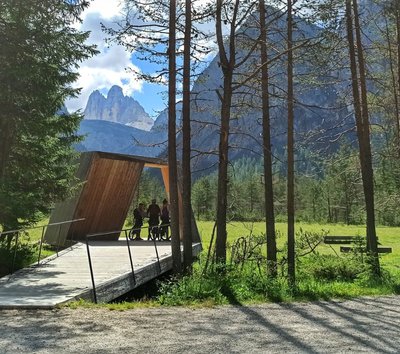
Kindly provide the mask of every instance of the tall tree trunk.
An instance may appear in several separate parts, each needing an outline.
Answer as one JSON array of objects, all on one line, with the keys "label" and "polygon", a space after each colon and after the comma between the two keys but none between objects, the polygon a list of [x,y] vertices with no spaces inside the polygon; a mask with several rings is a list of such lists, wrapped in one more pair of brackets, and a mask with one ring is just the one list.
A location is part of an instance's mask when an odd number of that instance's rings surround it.
[{"label": "tall tree trunk", "polygon": [[179,223],[179,210],[178,187],[177,165],[176,146],[176,0],[170,0],[169,29],[169,46],[168,50],[169,58],[169,74],[168,93],[169,97],[168,102],[168,153],[169,175],[170,202],[171,212],[171,244],[173,264],[173,269],[174,273],[181,273],[182,270],[181,257]]},{"label": "tall tree trunk", "polygon": [[269,83],[268,53],[267,38],[265,0],[260,0],[259,3],[260,25],[260,40],[261,62],[262,69],[261,76],[262,102],[263,128],[263,145],[264,173],[265,212],[266,224],[267,246],[267,267],[269,276],[273,277],[277,277],[277,254],[275,228],[274,205],[273,183],[272,160],[271,142],[270,121],[270,106]]},{"label": "tall tree trunk", "polygon": [[330,201],[330,192],[328,188],[327,203],[328,219],[328,223],[331,223],[332,221],[332,215]]},{"label": "tall tree trunk", "polygon": [[233,77],[233,73],[235,66],[235,60],[236,52],[235,39],[236,19],[240,0],[236,0],[233,12],[232,20],[230,28],[229,49],[229,59],[225,50],[222,29],[222,12],[223,0],[217,0],[216,15],[216,31],[221,67],[224,76],[223,87],[223,95],[218,92],[221,103],[221,110],[220,114],[221,124],[220,131],[219,154],[218,184],[217,207],[217,216],[216,259],[218,263],[226,264],[226,248],[227,232],[226,228],[227,212],[228,171],[229,135],[232,98],[233,92],[232,87]]},{"label": "tall tree trunk", "polygon": [[[375,223],[374,200],[374,190],[372,160],[370,141],[368,109],[365,66],[363,51],[361,40],[361,34],[358,13],[357,0],[346,0],[346,8],[347,34],[349,47],[350,65],[351,70],[354,105],[356,123],[359,146],[359,152],[365,202],[367,218],[367,248],[371,253],[373,257],[373,266],[374,272],[378,275],[380,274],[379,261],[379,257],[377,251],[377,241]],[[357,44],[355,43],[353,31],[355,29]],[[353,22],[353,14],[354,16],[354,25]],[[359,72],[360,78],[357,77]]]},{"label": "tall tree trunk", "polygon": [[219,154],[218,183],[217,208],[216,258],[218,263],[224,264],[226,261],[226,248],[227,232],[226,228],[227,212],[228,175],[228,156],[229,148],[228,144],[229,138],[229,130],[230,116],[232,93],[231,89],[232,75],[228,74],[224,79],[224,92],[221,107],[221,124],[220,131]]},{"label": "tall tree trunk", "polygon": [[295,223],[294,214],[295,211],[294,206],[294,99],[293,76],[293,38],[292,0],[288,0],[287,3],[287,41],[288,57],[287,68],[288,84],[287,103],[288,107],[287,146],[287,162],[288,166],[287,177],[287,207],[288,229],[288,275],[290,286],[295,286],[295,232],[294,221]]},{"label": "tall tree trunk", "polygon": [[[393,90],[393,95],[395,106],[395,122],[396,128],[395,135],[395,139],[396,151],[398,157],[400,153],[400,116],[399,97],[398,82],[397,75],[395,70],[395,66],[393,54],[393,50],[390,35],[390,31],[389,26],[386,19],[385,28],[385,32],[386,38],[388,45],[389,63]],[[396,24],[397,22],[397,13],[396,15]],[[400,36],[400,34],[397,35]]]},{"label": "tall tree trunk", "polygon": [[368,105],[366,74],[366,68],[363,48],[361,36],[361,30],[359,18],[358,5],[357,0],[353,0],[353,7],[357,45],[356,46],[359,65],[361,97],[362,123],[364,127],[363,131],[364,135],[363,143],[366,157],[363,175],[364,175],[363,180],[367,218],[367,249],[372,253],[374,265],[374,270],[376,274],[380,274],[379,258],[378,251],[378,243],[376,233],[375,215],[374,196],[374,176],[372,162],[372,156],[370,138],[369,110]]},{"label": "tall tree trunk", "polygon": [[184,266],[185,272],[191,272],[191,267],[193,254],[192,249],[192,219],[191,196],[191,125],[190,120],[191,116],[190,105],[190,96],[191,54],[191,27],[192,23],[191,18],[191,0],[185,0],[185,22],[184,49],[183,78],[183,95],[182,118],[183,124],[182,128],[183,142],[182,163],[183,191],[183,229],[184,251]]},{"label": "tall tree trunk", "polygon": [[[400,4],[397,0],[395,12],[396,20],[397,43],[397,91],[395,86],[394,88],[397,93],[397,98],[399,98],[400,96]],[[398,132],[397,130],[398,140],[398,153],[400,156],[400,107],[397,107],[398,116],[397,117],[397,124]],[[400,104],[398,101],[397,104]]]}]

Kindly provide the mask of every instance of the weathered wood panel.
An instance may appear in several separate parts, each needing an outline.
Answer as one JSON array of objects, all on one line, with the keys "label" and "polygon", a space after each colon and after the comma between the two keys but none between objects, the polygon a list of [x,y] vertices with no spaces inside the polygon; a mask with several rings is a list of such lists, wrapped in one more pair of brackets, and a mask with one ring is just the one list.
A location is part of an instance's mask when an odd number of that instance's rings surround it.
[{"label": "weathered wood panel", "polygon": [[[75,192],[75,196],[61,203],[57,203],[50,217],[49,223],[56,223],[71,220],[74,218],[75,211],[83,189],[85,185],[75,185],[76,190]],[[63,245],[67,238],[67,234],[71,235],[70,230],[72,224],[66,224],[62,226],[51,226],[46,229],[45,237],[45,241],[50,244],[56,245],[57,244]],[[79,160],[79,165],[75,176],[78,180],[79,183],[87,180],[87,177],[90,170],[92,159],[94,154],[89,152],[87,153],[82,153]]]},{"label": "weathered wood panel", "polygon": [[[82,239],[88,234],[98,232],[105,232],[121,230],[125,220],[141,175],[144,166],[144,162],[109,158],[96,154],[93,158],[87,180],[81,194],[75,210],[74,218],[85,218],[85,221],[72,225],[69,231],[69,236],[74,235],[74,239]],[[113,234],[100,239],[105,240],[118,240],[119,234]]]}]

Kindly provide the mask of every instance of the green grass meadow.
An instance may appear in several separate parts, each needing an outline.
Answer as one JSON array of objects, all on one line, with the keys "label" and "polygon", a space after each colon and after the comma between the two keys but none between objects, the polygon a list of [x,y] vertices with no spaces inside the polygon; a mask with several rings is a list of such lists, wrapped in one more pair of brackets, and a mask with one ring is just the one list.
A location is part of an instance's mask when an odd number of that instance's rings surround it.
[{"label": "green grass meadow", "polygon": [[[379,241],[383,247],[392,247],[392,254],[381,254],[381,266],[400,276],[400,227],[393,227],[377,226],[377,233]],[[366,232],[365,226],[361,225],[327,224],[318,224],[296,223],[295,229],[296,231],[302,230],[316,233],[324,231],[333,236],[365,236]],[[237,238],[252,235],[260,235],[266,232],[264,222],[232,222],[227,225],[228,243],[232,244]],[[198,221],[197,224],[204,248],[207,249],[209,245],[214,223],[210,221]],[[287,227],[287,223],[276,223],[277,237],[277,242],[278,248],[282,248],[286,241]],[[323,254],[335,254],[334,250],[339,254],[340,245],[334,245],[330,246],[322,243],[317,247],[317,251]]]},{"label": "green grass meadow", "polygon": [[[377,233],[379,241],[384,247],[392,247],[393,254],[382,255],[382,261],[385,266],[392,266],[400,269],[400,227],[393,227],[377,226]],[[301,229],[305,231],[318,232],[326,231],[328,235],[345,236],[365,236],[365,225],[326,224],[296,223],[296,231]],[[261,235],[266,233],[264,222],[231,222],[227,225],[228,243],[232,244],[237,238],[252,235]],[[197,221],[197,225],[202,241],[204,249],[208,247],[210,241],[214,223],[211,221]],[[277,237],[278,247],[282,247],[286,241],[287,223],[276,223]],[[27,239],[31,242],[36,242],[40,240],[42,231],[41,227],[27,231],[29,235]],[[322,253],[328,253],[333,252],[329,246],[322,244],[317,249]],[[47,225],[48,219],[44,219],[35,226]],[[335,250],[339,251],[339,246],[334,246]],[[125,228],[131,227],[127,222]]]},{"label": "green grass meadow", "polygon": [[[394,273],[400,273],[400,227],[393,227],[377,226],[377,233],[379,241],[383,247],[392,247],[392,253],[381,255],[381,262],[382,266]],[[330,235],[343,236],[365,236],[365,226],[361,225],[327,224],[322,224],[296,223],[296,231],[302,230],[319,233],[325,231]],[[228,243],[232,244],[237,238],[252,235],[260,235],[265,234],[265,222],[231,222],[227,225]],[[212,221],[197,221],[198,228],[202,241],[204,249],[208,249],[214,224]],[[287,223],[276,223],[277,237],[278,248],[282,248],[286,241]],[[322,243],[317,247],[317,251],[323,254],[334,254],[333,248],[339,254],[339,245],[328,246]],[[41,227],[29,230],[27,239],[30,242],[36,242],[40,240],[42,231]],[[44,257],[54,252],[45,249],[41,255]],[[44,219],[36,226],[47,225],[48,219]],[[128,223],[124,227],[129,228]]]}]

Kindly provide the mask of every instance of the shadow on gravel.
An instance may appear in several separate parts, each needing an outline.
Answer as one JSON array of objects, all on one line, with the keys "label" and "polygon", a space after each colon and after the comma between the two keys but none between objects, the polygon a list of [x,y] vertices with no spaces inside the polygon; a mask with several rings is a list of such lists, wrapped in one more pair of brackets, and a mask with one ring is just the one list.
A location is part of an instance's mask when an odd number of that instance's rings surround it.
[{"label": "shadow on gravel", "polygon": [[[393,304],[389,302],[383,301],[383,299],[374,298],[373,300],[374,306],[386,311],[389,311],[395,313],[400,314],[400,311],[398,310],[394,310],[393,308]],[[355,302],[358,302],[365,305],[371,305],[370,302],[372,300],[361,298],[357,298],[352,300]],[[397,318],[398,318],[398,316],[394,316]],[[385,307],[385,305],[387,306],[389,307]]]},{"label": "shadow on gravel", "polygon": [[281,338],[283,343],[285,341],[291,344],[298,350],[303,351],[309,353],[320,353],[312,347],[308,344],[300,340],[294,336],[290,334],[287,330],[271,322],[259,313],[253,309],[245,306],[242,306],[237,308],[243,313],[248,316],[250,320],[255,321],[260,325],[267,329],[268,331],[272,332]]},{"label": "shadow on gravel", "polygon": [[231,305],[235,305],[237,309],[248,317],[249,321],[256,322],[262,327],[275,334],[281,338],[284,341],[291,343],[298,350],[304,351],[308,353],[319,353],[316,350],[306,343],[300,340],[294,336],[289,333],[288,330],[273,323],[266,318],[254,309],[249,307],[244,306],[234,295],[229,287],[222,287],[221,292],[228,300]]},{"label": "shadow on gravel", "polygon": [[[369,325],[371,319],[367,312],[364,314],[358,310],[347,309],[339,303],[334,302],[325,303],[321,302],[312,303],[321,308],[324,313],[328,314],[332,317],[335,316],[338,320],[341,319],[347,321],[347,325],[339,327],[332,324],[327,321],[325,315],[323,318],[318,317],[303,309],[295,306],[292,307],[291,310],[309,322],[321,328],[327,329],[327,333],[336,334],[336,338],[346,338],[369,350],[384,353],[390,353],[397,352],[398,348],[380,334],[374,334],[374,330]],[[356,319],[355,316],[363,317],[366,321]],[[342,313],[344,311],[350,312],[348,314]],[[346,332],[345,327],[350,330]],[[337,309],[332,308],[337,306]]]},{"label": "shadow on gravel", "polygon": [[[392,342],[380,333],[376,334],[372,328],[366,324],[372,320],[371,314],[371,310],[368,311],[349,309],[344,304],[333,302],[328,305],[323,303],[318,303],[319,306],[326,311],[349,322],[350,325],[361,335],[374,339],[379,343],[385,345],[393,350],[385,351],[388,352],[393,353],[393,351],[398,351],[399,348],[391,343]],[[386,322],[384,319],[385,315],[382,315],[374,320],[379,323],[382,331],[382,324],[386,325],[384,329],[386,336],[388,331],[394,329],[397,333],[399,326],[392,322]],[[375,345],[368,340],[363,340],[357,336],[359,342],[368,346],[368,348],[373,348],[378,351],[384,352],[383,346]],[[355,318],[357,315],[360,319]],[[331,307],[337,307],[335,309]]]},{"label": "shadow on gravel", "polygon": [[[34,352],[43,350],[55,353],[62,353],[69,349],[65,347],[66,340],[73,338],[75,341],[88,342],[95,332],[106,333],[112,328],[104,324],[97,324],[90,321],[92,320],[78,320],[64,325],[68,318],[68,314],[51,310],[48,311],[42,310],[39,317],[36,310],[30,311],[23,311],[15,317],[20,317],[21,320],[12,324],[8,323],[2,326],[1,334],[2,342],[2,347],[1,352],[9,352],[8,347],[18,348],[18,352]],[[31,322],[26,319],[30,317],[35,318],[34,323],[35,330],[32,331]]]}]

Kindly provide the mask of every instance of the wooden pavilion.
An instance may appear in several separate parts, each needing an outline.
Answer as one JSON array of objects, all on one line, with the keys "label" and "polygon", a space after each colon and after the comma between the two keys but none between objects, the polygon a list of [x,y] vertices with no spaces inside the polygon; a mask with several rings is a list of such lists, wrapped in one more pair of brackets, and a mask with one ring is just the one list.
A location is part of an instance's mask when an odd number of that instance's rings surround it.
[{"label": "wooden pavilion", "polygon": [[[58,228],[47,228],[45,236],[46,243],[56,245],[64,245],[67,240],[84,240],[87,234],[104,233],[122,230],[130,207],[139,185],[140,177],[145,167],[160,169],[167,195],[169,195],[169,177],[168,164],[161,159],[102,152],[95,151],[81,153],[80,162],[76,175],[80,182],[76,186],[76,192],[74,197],[64,202],[57,204],[50,217],[50,223],[62,222],[67,220],[84,219],[83,221],[63,225]],[[193,233],[192,238],[194,243],[201,242],[195,221],[192,215]],[[100,238],[104,240],[118,240],[119,232]],[[180,194],[179,203],[182,207],[182,199]]]}]

